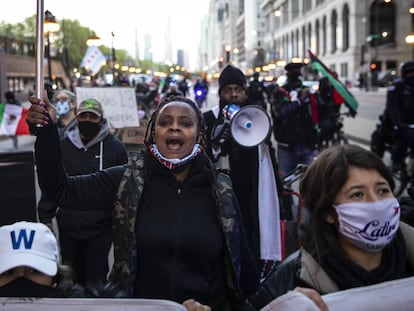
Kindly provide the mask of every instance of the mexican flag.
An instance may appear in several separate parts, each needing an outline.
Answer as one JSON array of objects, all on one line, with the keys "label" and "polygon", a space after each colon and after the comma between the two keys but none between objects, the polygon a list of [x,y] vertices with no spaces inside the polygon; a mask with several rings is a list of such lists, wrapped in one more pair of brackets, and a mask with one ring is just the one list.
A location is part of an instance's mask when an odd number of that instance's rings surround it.
[{"label": "mexican flag", "polygon": [[350,93],[344,84],[338,79],[334,77],[330,69],[314,54],[309,50],[308,51],[311,62],[312,69],[317,71],[323,75],[323,76],[327,77],[330,82],[334,88],[345,101],[345,103],[354,115],[356,115],[358,107],[358,103],[354,96]]},{"label": "mexican flag", "polygon": [[28,124],[26,122],[26,117],[28,109],[22,107],[22,106],[11,104],[6,104],[0,103],[0,135],[14,136],[21,135],[30,135]]}]

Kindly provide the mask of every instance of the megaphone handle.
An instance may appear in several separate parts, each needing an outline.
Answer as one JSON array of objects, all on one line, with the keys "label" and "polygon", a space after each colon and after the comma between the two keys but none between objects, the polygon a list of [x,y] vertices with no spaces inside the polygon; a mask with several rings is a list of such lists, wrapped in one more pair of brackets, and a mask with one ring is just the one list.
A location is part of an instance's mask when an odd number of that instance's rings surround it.
[{"label": "megaphone handle", "polygon": [[230,122],[229,120],[225,119],[224,124],[223,122],[223,126],[222,133],[219,134],[221,135],[225,132],[227,131],[227,134],[223,137],[219,139],[219,143],[221,144],[225,143],[228,138],[228,134]]}]

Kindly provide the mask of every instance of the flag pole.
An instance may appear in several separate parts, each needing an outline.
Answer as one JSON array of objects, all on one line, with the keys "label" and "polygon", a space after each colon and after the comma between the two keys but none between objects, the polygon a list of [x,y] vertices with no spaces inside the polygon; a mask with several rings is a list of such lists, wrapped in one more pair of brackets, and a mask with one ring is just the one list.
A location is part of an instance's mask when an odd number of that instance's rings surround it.
[{"label": "flag pole", "polygon": [[44,4],[43,0],[37,0],[36,28],[36,85],[35,83],[36,89],[36,94],[38,98],[43,99],[44,79],[44,63],[43,65],[44,57],[44,30],[43,32],[44,24]]}]

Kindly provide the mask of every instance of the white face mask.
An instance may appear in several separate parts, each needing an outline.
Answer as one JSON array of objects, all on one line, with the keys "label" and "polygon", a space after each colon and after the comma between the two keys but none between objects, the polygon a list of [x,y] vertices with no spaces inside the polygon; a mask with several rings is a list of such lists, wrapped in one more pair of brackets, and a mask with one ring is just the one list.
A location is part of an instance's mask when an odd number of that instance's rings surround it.
[{"label": "white face mask", "polygon": [[375,252],[381,251],[384,247],[392,241],[399,227],[400,213],[400,208],[398,200],[393,197],[385,200],[369,202],[355,202],[345,203],[334,206],[338,214],[339,226],[339,232],[355,246],[366,251]]},{"label": "white face mask", "polygon": [[71,107],[70,106],[70,102],[68,101],[57,101],[55,105],[58,116],[62,116],[66,114],[70,111]]}]

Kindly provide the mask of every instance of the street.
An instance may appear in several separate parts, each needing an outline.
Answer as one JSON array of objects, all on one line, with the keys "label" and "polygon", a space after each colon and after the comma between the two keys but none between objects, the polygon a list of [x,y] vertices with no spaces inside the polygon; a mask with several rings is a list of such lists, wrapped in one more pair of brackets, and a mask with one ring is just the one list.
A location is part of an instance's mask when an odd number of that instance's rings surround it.
[{"label": "street", "polygon": [[344,121],[344,132],[346,133],[350,140],[367,146],[369,145],[370,137],[375,128],[378,117],[383,111],[385,107],[386,93],[386,88],[381,88],[376,91],[371,91],[367,92],[353,87],[350,92],[357,98],[359,105],[357,115],[355,118],[347,117]]},{"label": "street", "polygon": [[[367,92],[354,87],[350,92],[358,99],[359,105],[358,112],[356,118],[346,117],[344,120],[344,130],[350,140],[365,145],[369,145],[370,136],[374,129],[379,114],[381,114],[385,106],[386,88],[380,88],[376,91],[371,91]],[[210,88],[207,100],[202,109],[202,110],[206,110],[218,104],[219,99],[217,86],[213,85]],[[35,137],[31,136],[18,136],[18,151],[26,151],[33,150]],[[16,151],[13,146],[12,138],[4,137],[0,137],[0,153],[5,152],[12,152]],[[192,91],[190,97],[194,98]]]}]

